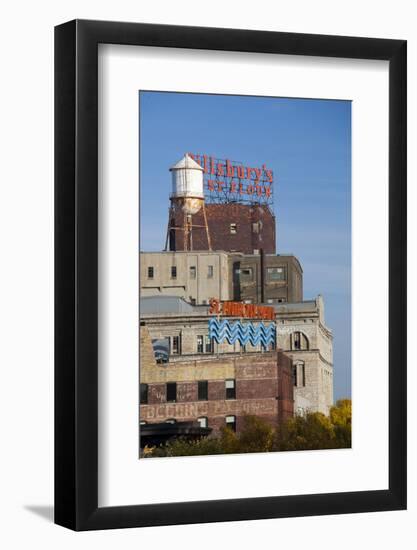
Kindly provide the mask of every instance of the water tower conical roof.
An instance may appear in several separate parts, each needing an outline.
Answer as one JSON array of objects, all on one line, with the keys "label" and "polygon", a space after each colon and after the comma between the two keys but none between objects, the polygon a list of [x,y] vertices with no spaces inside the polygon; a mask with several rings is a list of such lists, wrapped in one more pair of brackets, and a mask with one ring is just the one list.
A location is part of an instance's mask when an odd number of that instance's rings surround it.
[{"label": "water tower conical roof", "polygon": [[187,169],[194,169],[203,171],[203,169],[200,164],[197,163],[192,157],[187,154],[184,154],[186,155],[169,169],[170,171],[174,170]]}]

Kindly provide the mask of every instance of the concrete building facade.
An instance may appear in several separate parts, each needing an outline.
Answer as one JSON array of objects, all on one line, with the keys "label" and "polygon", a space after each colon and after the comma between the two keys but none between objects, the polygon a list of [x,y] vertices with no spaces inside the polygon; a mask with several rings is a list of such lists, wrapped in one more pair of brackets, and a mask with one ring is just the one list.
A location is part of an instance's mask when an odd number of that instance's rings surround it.
[{"label": "concrete building facade", "polygon": [[292,255],[277,255],[273,254],[257,255],[230,254],[229,259],[229,270],[232,283],[232,299],[238,301],[270,304],[286,302],[298,302],[303,300],[303,271],[297,258]]},{"label": "concrete building facade", "polygon": [[332,331],[325,325],[323,297],[319,296],[314,300],[291,304],[281,304],[276,307],[277,331],[277,345],[293,360],[294,410],[296,414],[303,414],[317,411],[327,415],[333,403],[333,338]]},{"label": "concrete building facade", "polygon": [[140,282],[141,296],[178,296],[195,305],[207,304],[210,298],[216,297],[222,300],[243,301],[247,303],[262,303],[271,304],[285,302],[298,302],[303,300],[303,274],[301,266],[297,258],[291,255],[252,255],[246,255],[238,253],[194,251],[196,252],[140,252]]},{"label": "concrete building facade", "polygon": [[230,279],[229,256],[224,252],[213,252],[204,251],[200,252],[140,252],[140,289],[141,297],[164,295],[180,297],[193,304],[207,304],[210,298],[214,296],[224,300],[230,299],[230,291],[232,283]]}]

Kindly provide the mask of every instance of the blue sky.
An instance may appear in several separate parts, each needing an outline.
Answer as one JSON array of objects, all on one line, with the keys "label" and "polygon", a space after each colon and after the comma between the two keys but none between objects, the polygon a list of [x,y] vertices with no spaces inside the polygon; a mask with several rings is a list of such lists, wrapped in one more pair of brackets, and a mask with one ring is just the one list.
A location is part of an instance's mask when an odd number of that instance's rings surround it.
[{"label": "blue sky", "polygon": [[292,253],[300,259],[304,274],[304,299],[310,299],[320,294],[324,296],[326,324],[333,330],[334,348],[335,399],[350,396],[351,390],[351,127],[351,103],[347,101],[271,98],[154,92],[140,92],[140,104],[141,250],[162,250],[165,242],[170,186],[171,182],[169,168],[187,152],[206,153],[218,158],[227,158],[240,161],[249,166],[260,166],[265,163],[274,173],[274,208],[277,224],[277,253]]}]

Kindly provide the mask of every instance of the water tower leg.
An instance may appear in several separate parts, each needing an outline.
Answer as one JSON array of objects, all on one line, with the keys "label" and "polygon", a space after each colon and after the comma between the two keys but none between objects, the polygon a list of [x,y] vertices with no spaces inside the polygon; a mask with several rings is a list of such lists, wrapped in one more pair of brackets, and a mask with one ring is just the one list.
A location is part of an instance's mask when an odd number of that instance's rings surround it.
[{"label": "water tower leg", "polygon": [[188,249],[188,229],[186,213],[184,212],[183,224],[183,228],[184,240],[183,245],[184,251],[187,251]]},{"label": "water tower leg", "polygon": [[168,249],[168,244],[170,231],[171,221],[171,217],[170,212],[169,212],[167,228],[166,236],[165,249],[163,250],[167,251]]},{"label": "water tower leg", "polygon": [[206,231],[207,238],[208,248],[210,251],[212,250],[210,234],[208,224],[205,206],[204,202],[203,205],[203,213]]}]

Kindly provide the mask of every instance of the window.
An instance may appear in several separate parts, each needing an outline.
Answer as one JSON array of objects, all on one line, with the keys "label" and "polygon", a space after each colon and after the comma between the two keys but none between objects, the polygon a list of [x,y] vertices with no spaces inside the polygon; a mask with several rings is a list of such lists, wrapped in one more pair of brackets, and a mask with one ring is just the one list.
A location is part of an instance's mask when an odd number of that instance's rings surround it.
[{"label": "window", "polygon": [[236,380],[226,380],[225,383],[226,395],[226,399],[234,399],[236,398],[235,381]]},{"label": "window", "polygon": [[301,376],[301,382],[303,387],[305,387],[306,383],[305,376],[305,366],[304,364],[300,364]]},{"label": "window", "polygon": [[177,386],[176,382],[171,382],[166,384],[166,398],[167,402],[175,402],[177,398]]},{"label": "window", "polygon": [[148,402],[148,385],[146,384],[142,384],[141,382],[140,387],[140,403],[143,404],[147,404]]},{"label": "window", "polygon": [[253,275],[253,271],[251,267],[247,267],[245,268],[241,268],[240,271],[240,280],[243,281],[252,281]]},{"label": "window", "polygon": [[285,268],[283,267],[268,267],[267,269],[268,279],[272,281],[281,281],[286,280]]},{"label": "window", "polygon": [[259,249],[253,249],[253,254],[255,255],[259,255]]},{"label": "window", "polygon": [[308,350],[309,348],[309,342],[306,336],[302,333],[298,331],[294,332],[291,336],[291,349],[296,350]]},{"label": "window", "polygon": [[295,332],[293,338],[294,349],[301,349],[301,333],[299,332]]},{"label": "window", "polygon": [[175,266],[171,266],[171,277],[172,279],[176,279],[177,277],[177,267]]},{"label": "window", "polygon": [[197,338],[197,353],[203,353],[204,351],[204,339],[203,335],[198,335]]},{"label": "window", "polygon": [[190,277],[191,279],[195,279],[196,277],[196,273],[197,271],[196,266],[190,266],[189,271],[190,269]]},{"label": "window", "polygon": [[208,418],[206,417],[199,417],[198,420],[198,422],[201,428],[207,428],[208,426]]},{"label": "window", "polygon": [[303,363],[296,363],[293,367],[293,382],[295,387],[305,387],[306,383],[305,372],[305,364]]},{"label": "window", "polygon": [[149,266],[148,269],[148,277],[149,279],[153,279],[154,277],[154,268],[153,266]]},{"label": "window", "polygon": [[205,401],[209,400],[208,399],[208,381],[198,381],[198,400]]},{"label": "window", "polygon": [[234,416],[226,416],[226,426],[232,430],[232,431],[236,432],[236,417]]},{"label": "window", "polygon": [[208,265],[208,270],[207,277],[209,278],[213,278],[214,273],[214,269],[213,265]]},{"label": "window", "polygon": [[208,335],[207,335],[205,339],[205,352],[208,353],[213,353],[213,342]]},{"label": "window", "polygon": [[237,232],[237,224],[235,223],[231,223],[230,226],[230,234],[236,234]]},{"label": "window", "polygon": [[173,336],[171,339],[171,353],[172,355],[176,355],[180,354],[180,337],[178,336]]}]

